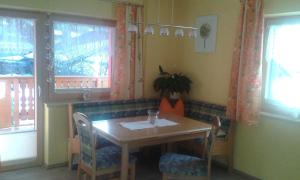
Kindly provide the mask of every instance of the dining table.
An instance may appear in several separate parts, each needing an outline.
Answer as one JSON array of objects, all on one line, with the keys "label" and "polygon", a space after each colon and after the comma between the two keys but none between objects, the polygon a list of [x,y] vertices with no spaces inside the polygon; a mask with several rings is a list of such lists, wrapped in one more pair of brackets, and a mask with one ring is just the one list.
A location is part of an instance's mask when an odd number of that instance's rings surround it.
[{"label": "dining table", "polygon": [[96,134],[100,136],[121,147],[121,180],[128,180],[128,168],[129,162],[128,162],[130,150],[142,147],[154,145],[165,144],[169,144],[180,141],[195,139],[200,137],[207,136],[211,128],[211,124],[185,117],[183,117],[171,114],[167,114],[163,115],[159,115],[158,119],[154,123],[150,123],[147,116],[140,116],[121,118],[101,120],[97,120],[93,121],[93,128]]}]

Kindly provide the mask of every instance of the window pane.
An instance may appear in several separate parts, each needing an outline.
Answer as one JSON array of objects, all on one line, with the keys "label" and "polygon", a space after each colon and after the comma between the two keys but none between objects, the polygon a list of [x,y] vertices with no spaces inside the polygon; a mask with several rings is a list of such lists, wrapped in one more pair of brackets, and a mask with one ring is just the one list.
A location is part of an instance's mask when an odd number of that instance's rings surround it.
[{"label": "window pane", "polygon": [[16,18],[0,17],[0,76],[9,76],[28,75],[32,76],[33,72],[34,42],[34,20]]},{"label": "window pane", "polygon": [[112,53],[111,55],[112,41],[112,36],[113,28],[103,26],[74,23],[55,21],[54,24],[54,61],[55,85],[56,89],[85,88],[110,88],[110,68]]},{"label": "window pane", "polygon": [[274,102],[282,104],[289,107],[296,108],[300,108],[300,68],[300,53],[299,49],[300,35],[300,24],[294,24],[292,25],[272,25],[268,36],[268,40],[266,56],[267,62],[268,62],[267,83],[265,98]]}]

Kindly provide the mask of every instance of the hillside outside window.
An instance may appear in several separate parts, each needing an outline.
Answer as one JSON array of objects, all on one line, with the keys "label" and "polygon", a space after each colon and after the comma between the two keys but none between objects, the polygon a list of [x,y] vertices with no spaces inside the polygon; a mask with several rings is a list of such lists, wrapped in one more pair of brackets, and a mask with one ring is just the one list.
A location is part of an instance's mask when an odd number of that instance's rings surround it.
[{"label": "hillside outside window", "polygon": [[114,26],[112,27],[94,23],[89,23],[59,20],[54,20],[52,25],[53,41],[53,62],[54,86],[55,90],[71,90],[75,91],[90,90],[100,90],[109,89],[111,86],[111,68],[113,53]]}]

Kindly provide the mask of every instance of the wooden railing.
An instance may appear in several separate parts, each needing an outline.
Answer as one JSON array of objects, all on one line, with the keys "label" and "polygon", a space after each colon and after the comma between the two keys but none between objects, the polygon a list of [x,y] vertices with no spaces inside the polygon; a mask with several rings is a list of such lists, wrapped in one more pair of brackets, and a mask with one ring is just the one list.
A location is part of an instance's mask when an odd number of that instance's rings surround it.
[{"label": "wooden railing", "polygon": [[[18,127],[24,125],[35,125],[35,86],[33,77],[28,77],[21,76],[17,77],[0,77],[0,129],[3,128]],[[109,78],[105,77],[99,77],[101,78],[93,77],[65,77],[56,77],[55,82],[55,88],[59,89],[80,88],[108,88],[110,85]],[[32,124],[28,124],[29,121]]]},{"label": "wooden railing", "polygon": [[[35,113],[34,112],[34,105],[35,101],[34,99],[35,95],[34,81],[33,77],[0,77],[0,128],[19,127],[22,121],[27,120],[34,120]],[[34,121],[32,121],[32,122],[34,126]]]},{"label": "wooden railing", "polygon": [[81,88],[109,88],[109,78],[105,77],[70,77],[62,76],[58,76],[56,77],[55,78],[55,88],[58,89]]}]

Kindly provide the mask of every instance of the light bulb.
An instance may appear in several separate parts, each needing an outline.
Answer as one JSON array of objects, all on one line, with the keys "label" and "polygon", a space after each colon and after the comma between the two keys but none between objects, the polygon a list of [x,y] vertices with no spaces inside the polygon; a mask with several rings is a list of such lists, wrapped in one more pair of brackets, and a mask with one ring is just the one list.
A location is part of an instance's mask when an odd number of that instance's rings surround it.
[{"label": "light bulb", "polygon": [[163,36],[169,36],[170,32],[168,27],[161,27],[160,30],[160,35]]},{"label": "light bulb", "polygon": [[181,28],[177,28],[175,31],[175,36],[178,37],[184,37],[184,30]]},{"label": "light bulb", "polygon": [[192,29],[189,33],[189,37],[192,38],[197,38],[199,30],[197,29]]},{"label": "light bulb", "polygon": [[138,32],[138,28],[137,25],[131,24],[128,26],[128,32],[132,32],[137,33]]},{"label": "light bulb", "polygon": [[147,25],[144,31],[144,34],[147,35],[154,35],[154,30],[153,25]]}]

